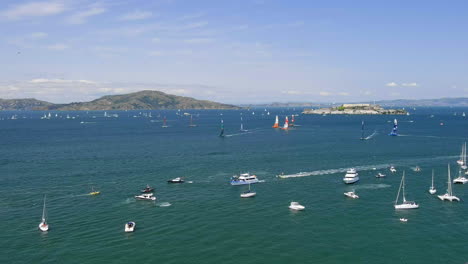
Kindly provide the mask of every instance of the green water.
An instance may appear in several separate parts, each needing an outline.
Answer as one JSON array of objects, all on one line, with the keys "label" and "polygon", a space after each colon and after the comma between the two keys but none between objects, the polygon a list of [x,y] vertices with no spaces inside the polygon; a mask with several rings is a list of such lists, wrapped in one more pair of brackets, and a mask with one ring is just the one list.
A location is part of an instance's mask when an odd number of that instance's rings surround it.
[{"label": "green water", "polygon": [[[453,175],[457,175],[456,161],[468,133],[468,119],[452,115],[468,109],[417,109],[412,116],[398,116],[401,137],[388,137],[394,116],[298,116],[295,122],[301,126],[289,131],[271,129],[275,115],[300,113],[291,109],[271,109],[269,117],[261,108],[253,111],[190,111],[200,115],[193,118],[198,127],[189,128],[189,117],[176,115],[176,111],[152,111],[152,119],[137,112],[117,112],[120,118],[103,118],[103,112],[69,112],[77,119],[65,119],[65,112],[49,120],[41,120],[42,112],[1,112],[2,119],[17,114],[18,120],[0,120],[0,217],[3,227],[0,243],[0,263],[367,263],[464,263],[468,261],[466,238],[468,234],[468,185],[453,185],[454,193],[463,200],[459,203],[442,202],[428,192],[433,168],[436,174],[435,184],[439,195],[446,190],[447,164],[451,162]],[[257,194],[253,199],[242,199],[238,196],[247,186],[230,186],[229,179],[233,174],[247,171],[255,174],[266,182],[252,185]],[[403,169],[407,176],[407,198],[421,204],[418,210],[395,211],[393,206]],[[137,201],[133,198],[147,183],[156,188],[157,202]],[[47,194],[49,232],[41,233],[37,228],[41,219],[43,194]],[[360,181],[353,185],[344,185],[341,178],[348,167],[358,167]],[[275,175],[282,173],[312,172],[311,176],[279,180]],[[370,140],[360,141],[361,119],[366,121],[366,135],[377,130],[377,135]],[[288,209],[290,201],[297,201],[306,206],[306,211],[294,212]],[[166,180],[180,176],[193,183],[169,185]],[[125,221],[136,221],[135,233],[124,233]],[[361,199],[347,199],[342,193],[355,189]],[[227,137],[218,138],[221,117],[224,121]],[[241,112],[247,133],[239,133]],[[88,196],[92,186],[102,193],[98,196]],[[162,116],[167,116],[169,128],[161,128]],[[391,175],[387,168],[394,164],[399,172]],[[376,172],[387,173],[387,178],[375,179]],[[411,169],[418,165],[423,169],[418,174]],[[409,218],[407,223],[400,223],[399,217]]]}]

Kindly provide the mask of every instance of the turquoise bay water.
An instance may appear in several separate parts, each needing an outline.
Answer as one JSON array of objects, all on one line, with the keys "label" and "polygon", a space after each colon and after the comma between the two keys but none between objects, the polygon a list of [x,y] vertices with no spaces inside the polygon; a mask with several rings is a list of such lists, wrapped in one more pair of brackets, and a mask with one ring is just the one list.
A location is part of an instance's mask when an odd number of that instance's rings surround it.
[{"label": "turquoise bay water", "polygon": [[[40,119],[44,112],[1,112],[1,118],[17,114],[18,120],[0,120],[0,220],[4,226],[0,242],[0,263],[354,263],[464,263],[468,261],[468,253],[465,246],[468,233],[468,186],[453,185],[454,193],[463,200],[459,203],[442,202],[427,192],[431,178],[431,169],[435,169],[437,194],[446,192],[447,163],[451,162],[453,175],[457,175],[456,161],[468,133],[468,118],[452,115],[468,109],[437,108],[433,109],[418,109],[410,116],[398,116],[401,137],[388,137],[394,116],[298,116],[295,122],[301,126],[289,131],[271,129],[275,114],[280,115],[281,124],[285,114],[300,113],[291,109],[270,109],[270,117],[261,109],[250,111],[189,111],[200,115],[193,118],[198,127],[188,128],[189,118],[176,115],[176,111],[152,111],[153,118],[144,117],[138,112],[117,112],[120,118],[104,118],[104,112],[78,112],[58,113],[62,118]],[[229,186],[229,178],[234,174],[246,171],[256,174],[264,183],[252,185],[257,194],[253,199],[242,199],[238,196],[247,186]],[[393,206],[403,169],[407,174],[407,197],[420,203],[420,209],[396,212]],[[44,193],[49,198],[47,203],[50,231],[44,234],[37,230],[42,211],[42,200]],[[158,199],[155,203],[132,199],[147,184],[154,185]],[[355,185],[342,184],[343,172],[350,167],[358,167],[361,180]],[[366,135],[377,130],[377,135],[369,141],[359,141],[361,120],[366,121]],[[313,172],[310,177],[280,179],[274,176],[280,173]],[[307,206],[304,212],[292,212],[287,208],[292,200]],[[165,182],[180,175],[193,183],[170,185]],[[129,234],[124,233],[124,223],[131,220],[136,222],[136,232]],[[218,138],[220,118],[224,119],[227,137]],[[342,193],[355,189],[361,199],[347,199]],[[248,133],[239,133],[241,113]],[[88,196],[92,186],[101,191],[100,196]],[[161,128],[162,116],[167,116],[169,128]],[[387,174],[387,178],[377,180],[374,175],[379,171]],[[390,175],[387,168],[392,164],[399,172]],[[75,119],[65,119],[66,114],[81,115]],[[423,169],[419,174],[411,169],[418,165]],[[398,222],[400,217],[409,218],[407,223]]]}]

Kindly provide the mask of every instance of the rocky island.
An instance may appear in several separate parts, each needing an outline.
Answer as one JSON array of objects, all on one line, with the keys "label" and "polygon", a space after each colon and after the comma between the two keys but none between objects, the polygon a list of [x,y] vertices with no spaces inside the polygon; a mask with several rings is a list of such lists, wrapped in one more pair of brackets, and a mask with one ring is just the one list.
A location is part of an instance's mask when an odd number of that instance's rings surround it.
[{"label": "rocky island", "polygon": [[304,109],[303,114],[318,114],[322,115],[331,114],[360,115],[405,115],[409,113],[403,109],[385,109],[378,105],[366,104],[344,104],[336,107],[327,108],[313,109]]}]

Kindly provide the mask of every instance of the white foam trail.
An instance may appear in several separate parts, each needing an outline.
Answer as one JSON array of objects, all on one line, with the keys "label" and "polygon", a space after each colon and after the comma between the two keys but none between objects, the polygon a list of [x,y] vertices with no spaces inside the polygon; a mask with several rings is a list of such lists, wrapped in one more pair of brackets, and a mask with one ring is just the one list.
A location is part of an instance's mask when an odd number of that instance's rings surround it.
[{"label": "white foam trail", "polygon": [[172,205],[171,203],[167,202],[161,202],[163,203],[159,203],[158,206],[161,207],[168,207]]},{"label": "white foam trail", "polygon": [[[369,165],[358,166],[354,166],[355,169],[359,171],[373,170],[389,168],[393,164],[399,164],[400,166],[411,165],[417,163],[422,163],[430,161],[439,160],[453,159],[459,156],[440,156],[442,157],[426,158],[416,159],[397,161],[385,164]],[[326,175],[330,174],[343,173],[347,171],[349,167],[345,168],[340,168],[334,169],[320,170],[309,172],[302,172],[294,174],[284,175],[278,176],[281,178],[291,178],[311,176]]]},{"label": "white foam trail", "polygon": [[392,186],[388,184],[365,184],[363,185],[359,185],[355,186],[354,190],[355,189],[377,189],[388,188]]},{"label": "white foam trail", "polygon": [[372,138],[376,135],[377,135],[377,131],[374,131],[372,134],[365,138],[365,140],[368,140]]}]

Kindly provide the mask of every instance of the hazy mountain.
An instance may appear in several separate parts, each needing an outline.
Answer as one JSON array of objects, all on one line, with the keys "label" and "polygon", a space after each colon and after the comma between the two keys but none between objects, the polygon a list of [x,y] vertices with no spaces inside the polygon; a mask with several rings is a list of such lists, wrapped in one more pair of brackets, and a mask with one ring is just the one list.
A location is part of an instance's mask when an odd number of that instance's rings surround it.
[{"label": "hazy mountain", "polygon": [[162,92],[146,90],[138,92],[120,95],[113,95],[105,96],[89,102],[79,102],[67,104],[55,104],[33,99],[18,99],[4,100],[0,101],[0,105],[1,109],[7,110],[136,110],[140,109],[144,110],[155,109],[238,109],[239,107],[232,105],[225,104],[204,100],[198,100],[193,98],[180,96],[170,95]]}]

